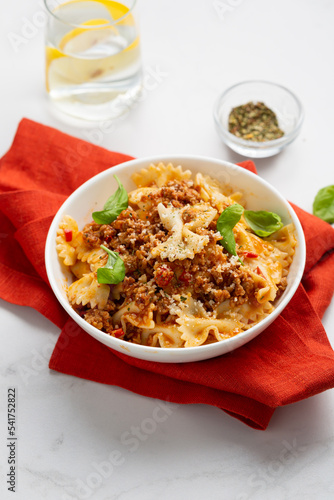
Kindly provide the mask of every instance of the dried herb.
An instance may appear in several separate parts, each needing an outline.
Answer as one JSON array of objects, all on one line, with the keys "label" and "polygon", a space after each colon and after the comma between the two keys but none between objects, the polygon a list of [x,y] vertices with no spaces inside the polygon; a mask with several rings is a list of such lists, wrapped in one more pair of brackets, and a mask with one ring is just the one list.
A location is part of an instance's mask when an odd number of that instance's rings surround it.
[{"label": "dried herb", "polygon": [[285,134],[279,127],[278,121],[275,113],[262,102],[249,102],[246,104],[233,108],[229,116],[229,120],[228,124],[229,128],[229,132],[242,139],[257,142],[270,141],[281,137]]}]

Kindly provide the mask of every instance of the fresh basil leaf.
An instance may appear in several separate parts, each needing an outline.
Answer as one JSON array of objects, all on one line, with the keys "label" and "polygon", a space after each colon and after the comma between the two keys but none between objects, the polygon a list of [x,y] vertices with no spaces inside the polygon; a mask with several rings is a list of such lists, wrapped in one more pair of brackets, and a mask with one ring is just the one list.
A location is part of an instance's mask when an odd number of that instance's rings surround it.
[{"label": "fresh basil leaf", "polygon": [[100,284],[117,284],[124,280],[125,274],[125,266],[123,261],[117,252],[112,251],[103,245],[100,246],[108,253],[108,259],[106,265],[102,268],[97,269],[97,279]]},{"label": "fresh basil leaf", "polygon": [[114,194],[110,196],[104,206],[102,211],[93,212],[92,216],[95,222],[99,224],[109,224],[115,220],[118,216],[124,210],[128,207],[128,195],[124,187],[117,176],[115,174],[114,177],[118,184],[118,188]]},{"label": "fresh basil leaf", "polygon": [[314,200],[313,207],[313,214],[325,221],[331,224],[334,223],[334,185],[330,185],[319,190]]},{"label": "fresh basil leaf", "polygon": [[264,211],[256,211],[244,210],[244,217],[247,223],[256,235],[260,237],[266,237],[279,230],[283,225],[280,216],[276,213]]},{"label": "fresh basil leaf", "polygon": [[238,223],[244,210],[242,206],[236,203],[236,204],[231,205],[224,210],[220,216],[217,221],[217,230],[219,231],[223,238],[220,242],[225,249],[231,254],[237,256],[236,248],[236,244],[234,236],[233,231],[234,226]]}]

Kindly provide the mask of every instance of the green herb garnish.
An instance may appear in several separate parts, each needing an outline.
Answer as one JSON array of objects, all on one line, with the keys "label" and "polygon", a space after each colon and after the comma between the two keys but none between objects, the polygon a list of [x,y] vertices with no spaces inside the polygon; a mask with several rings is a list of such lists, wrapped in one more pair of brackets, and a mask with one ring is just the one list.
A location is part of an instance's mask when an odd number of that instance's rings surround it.
[{"label": "green herb garnish", "polygon": [[217,221],[217,230],[219,231],[223,238],[220,242],[225,249],[231,254],[237,256],[235,238],[233,232],[233,228],[239,221],[244,210],[242,206],[236,203],[227,207],[220,216]]},{"label": "green herb garnish", "polygon": [[313,205],[313,214],[325,221],[331,224],[334,223],[334,185],[330,185],[319,190],[314,200]]},{"label": "green herb garnish", "polygon": [[108,253],[108,259],[106,265],[102,268],[98,268],[97,273],[97,279],[100,284],[117,284],[124,280],[125,274],[125,266],[123,261],[117,252],[112,251],[103,245],[100,246]]},{"label": "green herb garnish", "polygon": [[181,301],[184,302],[187,300],[187,297],[181,296],[180,297]]},{"label": "green herb garnish", "polygon": [[244,210],[244,217],[247,223],[256,235],[260,237],[266,237],[279,230],[283,225],[280,216],[276,213],[264,211],[256,211]]},{"label": "green herb garnish", "polygon": [[115,174],[114,177],[118,184],[118,188],[114,194],[110,196],[104,206],[102,211],[93,212],[92,216],[95,222],[99,224],[109,224],[115,220],[118,216],[124,210],[128,207],[128,195],[124,187],[117,176]]}]

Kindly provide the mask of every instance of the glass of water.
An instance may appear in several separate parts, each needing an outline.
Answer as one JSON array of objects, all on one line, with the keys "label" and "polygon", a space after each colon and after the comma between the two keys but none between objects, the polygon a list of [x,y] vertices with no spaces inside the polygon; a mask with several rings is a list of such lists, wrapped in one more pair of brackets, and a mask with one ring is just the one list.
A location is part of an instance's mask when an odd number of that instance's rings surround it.
[{"label": "glass of water", "polygon": [[140,94],[142,74],[136,0],[122,0],[118,2],[111,0],[44,0],[48,15],[48,21],[46,31],[46,88],[50,99],[57,108],[66,114],[88,120],[101,120],[115,118],[125,113]]}]

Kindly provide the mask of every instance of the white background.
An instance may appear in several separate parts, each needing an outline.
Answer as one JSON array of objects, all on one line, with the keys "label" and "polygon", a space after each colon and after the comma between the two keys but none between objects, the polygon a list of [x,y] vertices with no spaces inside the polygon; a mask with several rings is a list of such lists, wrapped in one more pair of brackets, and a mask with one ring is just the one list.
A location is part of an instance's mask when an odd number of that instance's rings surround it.
[{"label": "white background", "polygon": [[[59,331],[35,311],[1,302],[0,397],[1,401],[0,446],[0,498],[45,499],[88,498],[102,500],[205,499],[334,499],[334,420],[334,392],[330,391],[276,411],[266,432],[255,431],[213,407],[171,405],[165,412],[166,418],[150,433],[148,419],[157,414],[159,402],[113,387],[101,385],[48,371],[47,362]],[[232,84],[249,79],[266,79],[285,85],[298,95],[305,107],[305,121],[298,139],[278,156],[256,162],[260,174],[290,200],[310,212],[317,189],[333,183],[333,90],[334,2],[327,0],[268,1],[264,0],[141,0],[141,27],[144,64],[146,75],[158,72],[163,76],[151,79],[146,98],[125,118],[102,132],[95,124],[86,129],[61,122],[49,110],[44,91],[43,33],[40,1],[31,0],[1,1],[0,30],[1,35],[0,156],[9,149],[20,119],[26,117],[50,125],[70,134],[137,157],[168,153],[199,154],[236,162],[243,160],[221,143],[214,129],[212,110],[217,95]],[[18,473],[17,494],[7,493],[4,476],[7,472],[6,427],[6,407],[7,388],[14,385],[18,390]],[[133,432],[133,425],[147,430],[131,445],[121,443],[122,434]],[[334,307],[332,303],[324,318],[324,323],[333,346]],[[119,449],[122,463],[111,468],[111,453]],[[22,36],[25,29],[25,41],[14,50],[12,33]]]}]

